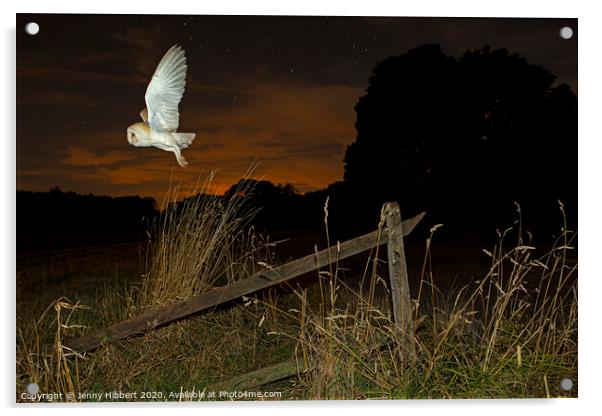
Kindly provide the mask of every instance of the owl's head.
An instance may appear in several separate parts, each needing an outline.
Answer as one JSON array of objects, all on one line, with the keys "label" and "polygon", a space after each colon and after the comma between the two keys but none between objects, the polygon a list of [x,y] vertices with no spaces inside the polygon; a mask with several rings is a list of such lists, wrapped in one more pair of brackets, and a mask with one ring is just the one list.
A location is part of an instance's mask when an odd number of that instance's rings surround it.
[{"label": "owl's head", "polygon": [[137,147],[144,146],[145,140],[146,142],[147,132],[142,123],[137,123],[128,127],[127,132],[127,136],[128,142],[132,145]]}]

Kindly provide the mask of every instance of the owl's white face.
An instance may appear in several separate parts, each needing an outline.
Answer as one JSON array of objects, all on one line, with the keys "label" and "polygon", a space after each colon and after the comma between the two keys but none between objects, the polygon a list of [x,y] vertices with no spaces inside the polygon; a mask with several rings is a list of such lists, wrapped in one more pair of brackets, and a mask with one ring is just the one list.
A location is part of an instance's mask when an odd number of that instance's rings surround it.
[{"label": "owl's white face", "polygon": [[127,132],[127,136],[128,142],[132,145],[137,147],[141,147],[148,146],[148,136],[147,132],[148,128],[144,128],[143,123],[137,123],[128,127]]}]

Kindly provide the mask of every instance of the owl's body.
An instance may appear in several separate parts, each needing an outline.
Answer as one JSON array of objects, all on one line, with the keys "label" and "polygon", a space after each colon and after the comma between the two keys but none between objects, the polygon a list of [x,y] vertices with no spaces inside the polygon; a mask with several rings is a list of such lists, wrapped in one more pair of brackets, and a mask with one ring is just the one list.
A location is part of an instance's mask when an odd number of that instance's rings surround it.
[{"label": "owl's body", "polygon": [[186,148],[191,144],[195,137],[195,133],[182,133],[154,130],[150,126],[148,122],[141,122],[131,125],[128,129],[128,139],[129,143],[136,147],[155,147],[165,151],[169,151],[174,153],[180,166],[185,167],[187,162],[181,154],[180,150]]},{"label": "owl's body", "polygon": [[188,163],[181,154],[181,150],[189,146],[195,138],[195,133],[180,133],[176,131],[179,124],[179,117],[178,106],[184,92],[185,80],[187,66],[183,50],[175,44],[165,55],[159,64],[147,89],[145,96],[147,107],[140,112],[143,122],[136,123],[128,127],[127,132],[128,142],[137,147],[156,147],[162,150],[173,152],[180,166],[185,167]]}]

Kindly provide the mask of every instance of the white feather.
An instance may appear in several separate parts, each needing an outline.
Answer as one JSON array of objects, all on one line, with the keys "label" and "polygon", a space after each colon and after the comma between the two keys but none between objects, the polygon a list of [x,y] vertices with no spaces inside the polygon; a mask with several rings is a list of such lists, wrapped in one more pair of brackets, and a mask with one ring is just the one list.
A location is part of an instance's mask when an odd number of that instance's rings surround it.
[{"label": "white feather", "polygon": [[179,165],[185,168],[188,163],[181,153],[181,149],[189,147],[196,137],[196,133],[177,132],[179,124],[179,112],[178,107],[185,89],[187,68],[185,55],[180,46],[174,45],[164,56],[158,65],[146,91],[145,100],[147,107],[140,112],[141,122],[130,125],[127,130],[127,137],[130,144],[137,147],[146,147],[153,146],[162,150],[173,152]]},{"label": "white feather", "polygon": [[159,131],[172,132],[176,131],[179,125],[179,113],[178,106],[185,90],[187,65],[184,52],[179,45],[174,45],[164,56],[158,65],[146,91],[145,97],[148,113],[148,122],[152,130]]}]

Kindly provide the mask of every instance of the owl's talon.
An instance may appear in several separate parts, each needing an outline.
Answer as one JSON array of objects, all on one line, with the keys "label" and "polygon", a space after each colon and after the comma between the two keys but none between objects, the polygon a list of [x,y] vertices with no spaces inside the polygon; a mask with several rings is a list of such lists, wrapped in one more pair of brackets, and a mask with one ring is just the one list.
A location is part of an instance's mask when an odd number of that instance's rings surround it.
[{"label": "owl's talon", "polygon": [[177,161],[180,166],[184,168],[186,168],[188,164],[187,160],[185,158],[181,157],[176,159],[178,160]]}]

